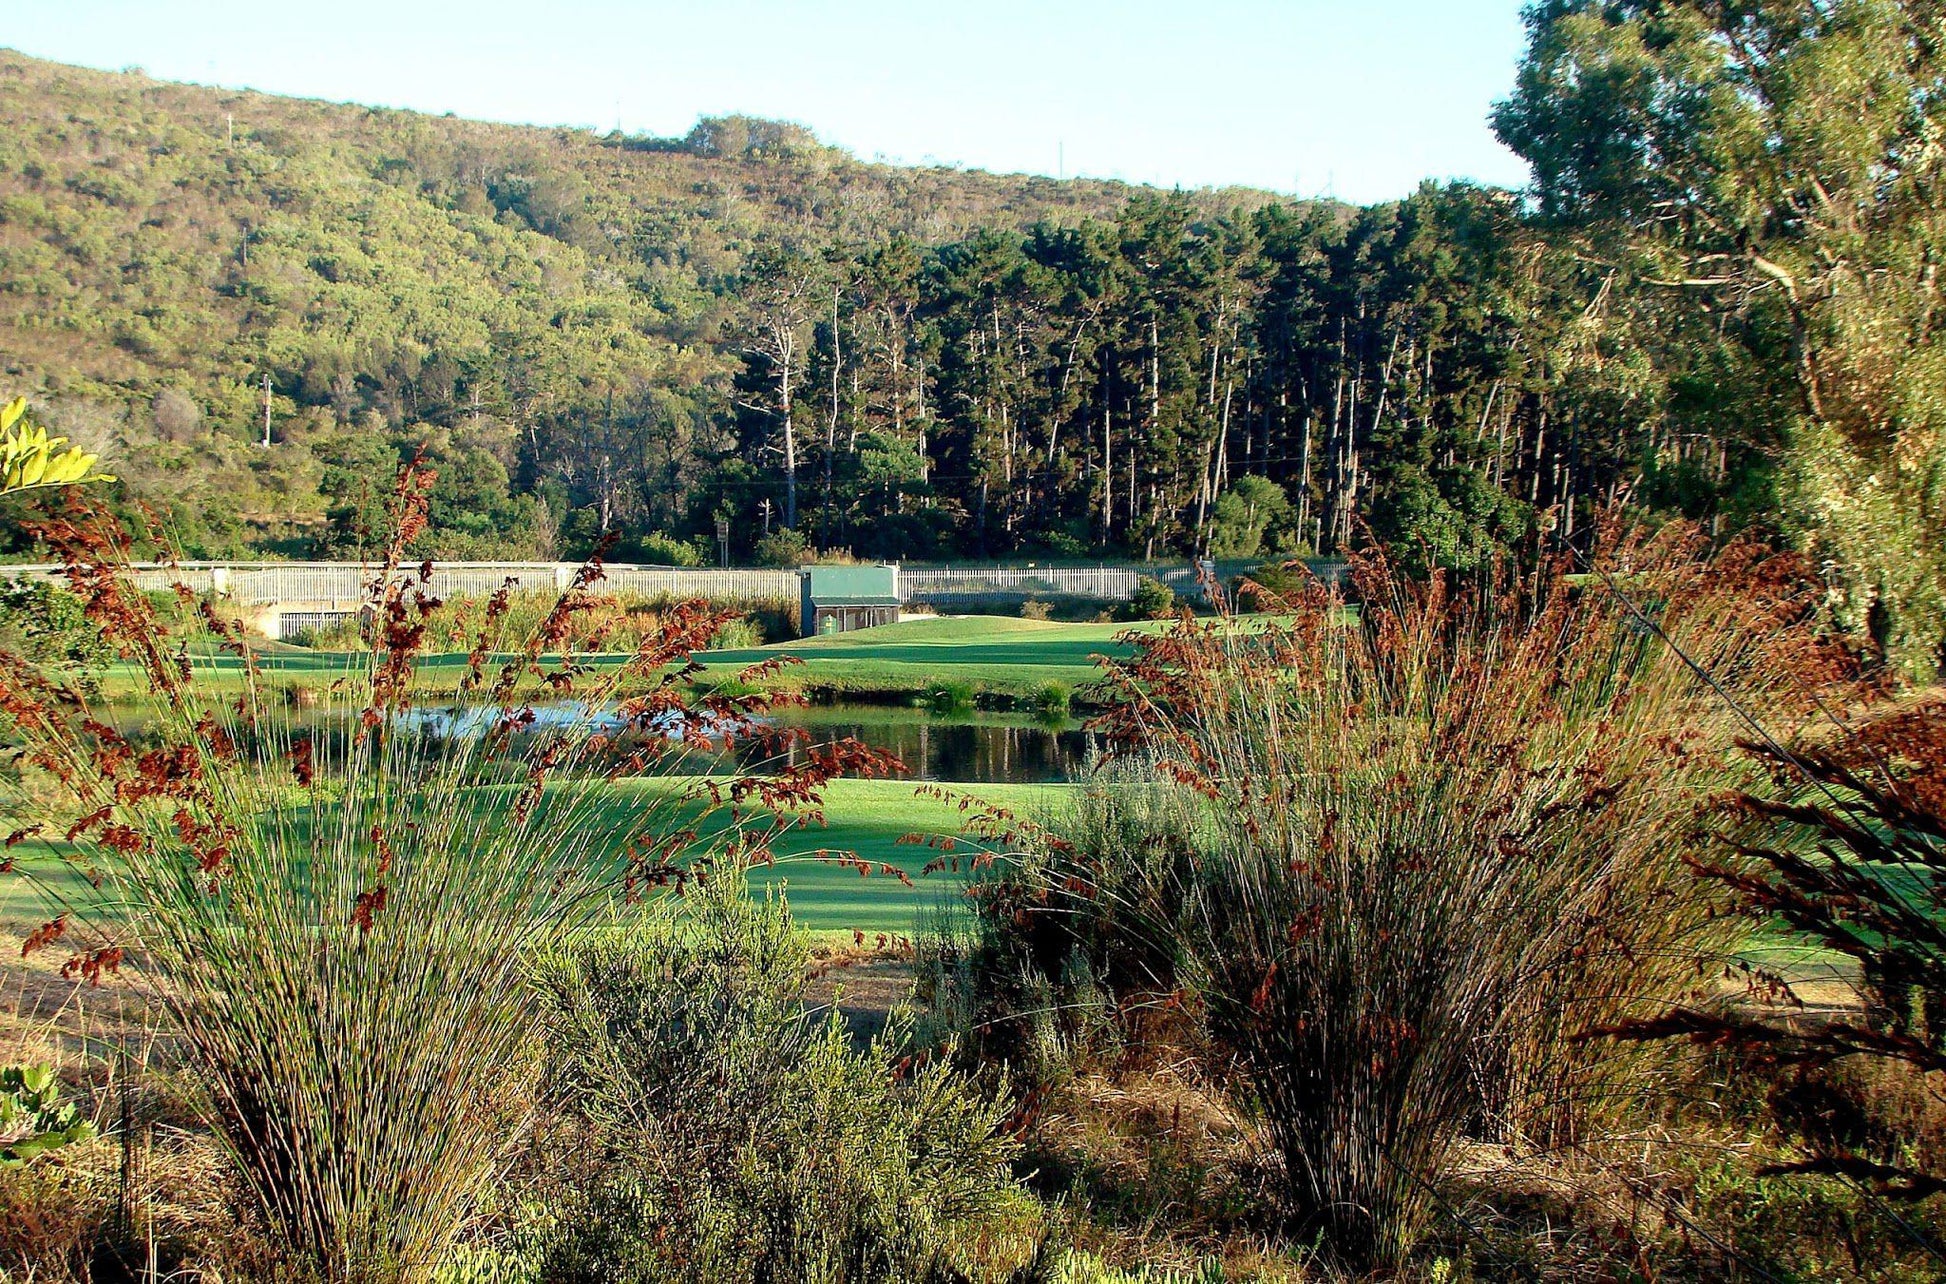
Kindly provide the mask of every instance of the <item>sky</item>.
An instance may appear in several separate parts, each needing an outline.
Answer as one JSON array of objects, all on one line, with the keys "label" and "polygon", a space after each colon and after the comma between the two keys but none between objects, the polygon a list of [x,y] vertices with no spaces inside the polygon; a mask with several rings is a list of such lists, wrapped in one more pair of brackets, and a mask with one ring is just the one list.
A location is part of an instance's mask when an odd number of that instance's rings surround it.
[{"label": "sky", "polygon": [[1526,166],[1493,139],[1486,113],[1511,87],[1523,40],[1518,0],[732,0],[473,0],[469,4],[406,0],[0,0],[0,43],[30,55],[106,69],[137,67],[158,78],[511,122],[680,136],[701,116],[737,112],[795,120],[861,158],[1192,187],[1234,185],[1365,202],[1404,196],[1426,177],[1522,185]]}]

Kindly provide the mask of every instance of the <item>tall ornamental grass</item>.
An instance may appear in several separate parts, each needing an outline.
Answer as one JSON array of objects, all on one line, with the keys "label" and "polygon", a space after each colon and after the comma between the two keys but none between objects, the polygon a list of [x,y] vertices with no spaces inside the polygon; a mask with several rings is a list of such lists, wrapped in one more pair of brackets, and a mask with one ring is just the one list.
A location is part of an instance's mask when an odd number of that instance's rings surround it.
[{"label": "tall ornamental grass", "polygon": [[[594,672],[567,644],[602,575],[592,562],[530,631],[505,629],[506,593],[486,607],[456,710],[423,705],[415,662],[438,604],[398,553],[422,525],[432,475],[414,466],[403,471],[394,498],[395,541],[370,581],[375,637],[361,664],[300,720],[262,674],[247,638],[207,602],[199,610],[243,674],[240,694],[216,695],[146,599],[128,589],[118,530],[85,511],[44,524],[89,618],[147,683],[139,732],[97,705],[69,674],[15,653],[0,654],[0,707],[30,759],[66,792],[64,803],[35,830],[98,885],[100,896],[63,904],[26,947],[69,951],[64,973],[106,981],[134,960],[206,1089],[208,1115],[286,1268],[325,1280],[426,1279],[437,1267],[527,1116],[537,1021],[522,978],[527,961],[605,906],[678,891],[718,863],[763,860],[784,812],[814,805],[832,774],[893,765],[852,742],[813,750],[786,774],[698,783],[687,791],[611,789],[620,777],[677,771],[684,755],[718,740],[764,737],[765,696],[691,696],[689,658],[728,618],[698,605],[671,607],[623,665]],[[619,702],[623,682],[648,693]]]},{"label": "tall ornamental grass", "polygon": [[[1270,620],[1183,624],[1165,635],[1134,638],[1135,657],[1110,667],[1117,702],[1101,725],[1150,782],[1090,791],[1072,850],[1049,857],[1039,890],[1001,887],[1022,922],[1047,909],[1084,937],[1118,941],[1101,974],[1146,969],[1156,995],[1200,1004],[1212,1035],[1235,1059],[1281,1161],[1288,1212],[1351,1267],[1396,1262],[1416,1242],[1439,1203],[1439,1174],[1464,1132],[1541,1145],[1569,1141],[1641,1067],[1639,1059],[1575,1036],[1687,992],[1738,933],[1683,863],[1700,801],[1734,776],[1735,705],[1781,720],[1821,652],[1809,631],[1820,587],[1790,564],[1740,546],[1709,557],[1685,531],[1649,538],[1610,535],[1589,572],[1468,585],[1398,580],[1378,557],[1356,567],[1355,603],[1323,584],[1273,602]],[[1144,815],[1139,851],[1087,840],[1129,830],[1116,817],[1132,809]]]}]

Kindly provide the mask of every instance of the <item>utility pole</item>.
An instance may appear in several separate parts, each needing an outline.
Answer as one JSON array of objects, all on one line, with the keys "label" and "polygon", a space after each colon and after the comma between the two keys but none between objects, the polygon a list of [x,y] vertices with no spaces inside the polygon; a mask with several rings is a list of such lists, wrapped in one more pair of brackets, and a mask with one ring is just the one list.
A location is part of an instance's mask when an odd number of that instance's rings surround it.
[{"label": "utility pole", "polygon": [[271,375],[267,372],[263,376],[264,394],[264,422],[262,446],[266,448],[271,447],[271,417],[272,413],[271,390]]},{"label": "utility pole", "polygon": [[770,533],[770,521],[773,504],[771,499],[766,496],[760,502],[760,507],[763,517],[763,533],[766,538]]}]

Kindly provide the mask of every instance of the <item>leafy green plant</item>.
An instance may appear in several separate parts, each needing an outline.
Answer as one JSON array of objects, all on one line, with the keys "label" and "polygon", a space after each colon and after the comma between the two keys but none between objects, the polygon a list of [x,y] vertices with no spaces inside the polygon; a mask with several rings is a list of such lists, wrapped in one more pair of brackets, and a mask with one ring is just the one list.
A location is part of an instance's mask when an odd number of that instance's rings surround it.
[{"label": "leafy green plant", "polygon": [[763,645],[765,640],[761,627],[748,618],[738,618],[727,622],[709,639],[708,650],[728,650],[753,648]]},{"label": "leafy green plant", "polygon": [[20,1166],[54,1150],[91,1139],[98,1134],[94,1124],[82,1116],[76,1104],[62,1101],[58,1080],[52,1068],[42,1065],[0,1067],[0,1166]]},{"label": "leafy green plant", "polygon": [[1277,547],[1279,539],[1294,522],[1294,514],[1284,489],[1266,477],[1246,474],[1237,478],[1217,499],[1212,511],[1208,550],[1210,556],[1220,558],[1251,558]]},{"label": "leafy green plant", "polygon": [[66,437],[50,437],[45,428],[26,418],[27,404],[24,398],[17,398],[0,408],[0,495],[53,487],[115,480],[109,475],[90,472],[99,457],[75,447],[60,449],[68,443]]},{"label": "leafy green plant", "polygon": [[1064,719],[1070,714],[1072,693],[1066,685],[1057,681],[1050,680],[1037,685],[1030,694],[1029,700],[1036,716],[1047,719]]},{"label": "leafy green plant", "polygon": [[972,711],[978,691],[974,683],[968,679],[948,678],[929,683],[927,690],[927,702],[935,712],[947,714],[961,714]]},{"label": "leafy green plant", "polygon": [[83,670],[99,671],[113,658],[113,650],[87,618],[77,597],[55,583],[24,579],[0,580],[0,634],[11,648],[40,661],[72,664]]},{"label": "leafy green plant", "polygon": [[762,537],[755,544],[753,555],[756,565],[794,569],[809,561],[810,546],[803,534],[796,529],[785,527]]},{"label": "leafy green plant", "polygon": [[653,531],[629,543],[622,551],[632,560],[640,563],[681,567],[703,566],[707,560],[706,552],[697,545],[661,531]]}]

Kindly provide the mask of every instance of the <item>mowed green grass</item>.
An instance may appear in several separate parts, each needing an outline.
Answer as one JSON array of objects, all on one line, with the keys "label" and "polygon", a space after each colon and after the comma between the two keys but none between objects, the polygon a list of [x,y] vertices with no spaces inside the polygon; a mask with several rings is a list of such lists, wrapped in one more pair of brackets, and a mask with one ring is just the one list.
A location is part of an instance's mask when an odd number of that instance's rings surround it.
[{"label": "mowed green grass", "polygon": [[[755,885],[781,889],[801,925],[818,932],[909,934],[924,919],[959,900],[964,879],[947,872],[924,876],[925,864],[944,853],[942,846],[899,841],[912,835],[952,843],[963,864],[982,847],[963,833],[967,815],[958,803],[923,795],[913,782],[845,779],[832,782],[826,791],[824,824],[802,819],[773,844],[778,863],[752,872]],[[45,921],[57,909],[41,886],[85,906],[92,893],[81,876],[40,841],[29,841],[13,851],[20,868],[0,879],[0,921],[18,928]],[[944,786],[1029,819],[1056,817],[1069,803],[1073,785],[992,785]],[[641,779],[606,785],[603,805],[588,820],[594,828],[627,833],[631,815],[639,814],[685,783],[676,779]],[[837,865],[829,854],[843,851],[872,862],[871,876]],[[479,806],[507,806],[508,791],[483,789],[475,795]],[[914,881],[912,887],[878,869],[883,864],[902,870]]]},{"label": "mowed green grass", "polygon": [[[978,688],[1023,694],[1050,680],[1076,688],[1101,676],[1096,657],[1126,657],[1131,648],[1116,638],[1128,629],[1158,630],[1166,624],[1103,624],[1038,621],[1006,617],[972,616],[912,620],[857,632],[751,648],[695,653],[713,677],[727,677],[751,665],[786,654],[803,662],[783,669],[773,681],[783,687],[815,687],[841,692],[922,692],[943,681],[966,681]],[[258,666],[271,683],[319,687],[363,672],[368,660],[361,654],[310,651],[271,643],[258,658]],[[433,690],[456,688],[467,668],[466,654],[429,653],[417,661],[422,684]],[[218,691],[239,685],[242,665],[232,656],[214,655],[195,659],[199,679]],[[110,694],[137,689],[139,676],[125,665],[110,668],[104,684]],[[622,663],[621,654],[588,657],[596,667]]]},{"label": "mowed green grass", "polygon": [[1132,648],[1117,638],[1128,630],[1158,630],[1166,625],[1069,623],[1001,617],[970,616],[912,620],[855,632],[743,650],[702,653],[696,658],[713,668],[740,668],[784,653],[803,662],[782,672],[780,682],[841,692],[923,692],[942,682],[962,682],[981,690],[1023,695],[1050,681],[1075,689],[1101,678],[1100,658],[1128,656]]}]

